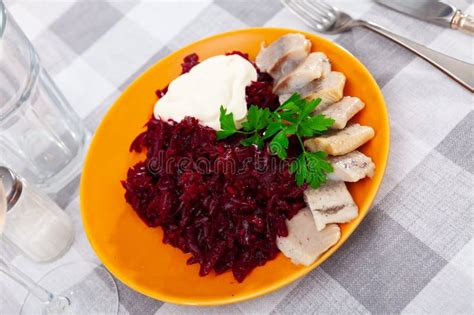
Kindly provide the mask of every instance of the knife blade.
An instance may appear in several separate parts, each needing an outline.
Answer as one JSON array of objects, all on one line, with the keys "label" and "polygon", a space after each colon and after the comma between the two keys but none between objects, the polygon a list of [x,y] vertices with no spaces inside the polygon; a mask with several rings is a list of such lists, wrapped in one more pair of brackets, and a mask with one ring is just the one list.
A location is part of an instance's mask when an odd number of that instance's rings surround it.
[{"label": "knife blade", "polygon": [[377,3],[404,14],[442,26],[462,30],[470,34],[474,34],[474,18],[465,14],[453,6],[438,0],[375,0]]}]

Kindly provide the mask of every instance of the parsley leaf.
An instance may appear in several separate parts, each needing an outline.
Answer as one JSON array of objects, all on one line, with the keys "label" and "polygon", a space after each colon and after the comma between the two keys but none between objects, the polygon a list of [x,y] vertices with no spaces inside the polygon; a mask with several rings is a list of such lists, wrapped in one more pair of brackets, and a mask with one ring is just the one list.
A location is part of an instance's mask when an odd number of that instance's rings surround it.
[{"label": "parsley leaf", "polygon": [[280,106],[277,110],[283,108],[290,103],[298,103],[300,100],[301,99],[299,94],[297,93],[295,93],[282,104]]},{"label": "parsley leaf", "polygon": [[327,118],[327,117],[321,114],[310,117],[308,117],[305,119],[300,123],[300,127],[305,128],[307,128],[313,131],[313,135],[314,133],[318,134],[326,131],[333,125],[335,121],[331,118]]},{"label": "parsley leaf", "polygon": [[267,139],[271,137],[277,133],[279,131],[284,128],[285,125],[280,121],[271,121],[273,122],[269,122],[268,126],[264,133],[264,139]]},{"label": "parsley leaf", "polygon": [[254,105],[251,105],[248,111],[247,116],[247,121],[246,121],[242,124],[243,130],[248,131],[260,130],[260,129],[264,128],[268,125],[271,114],[270,110],[267,108],[263,109],[258,107]]},{"label": "parsley leaf", "polygon": [[272,114],[268,108],[262,109],[255,105],[251,105],[248,111],[247,120],[242,124],[243,130],[249,134],[254,134],[251,136],[241,141],[241,145],[248,146],[255,144],[260,149],[262,149],[264,144],[264,139],[261,134],[261,130],[267,127],[270,121]]},{"label": "parsley leaf", "polygon": [[312,100],[309,102],[305,102],[303,105],[303,106],[301,114],[302,119],[307,118],[308,115],[314,111],[316,107],[320,104],[321,100],[320,98]]},{"label": "parsley leaf", "polygon": [[233,113],[231,113],[227,114],[226,108],[224,108],[221,104],[220,111],[220,125],[222,130],[218,131],[217,132],[217,139],[220,140],[228,137],[236,133],[237,129],[234,122]]},{"label": "parsley leaf", "polygon": [[255,144],[260,149],[262,149],[264,144],[264,139],[258,134],[254,134],[254,135],[248,138],[241,140],[241,142],[240,143],[245,146],[249,146]]},{"label": "parsley leaf", "polygon": [[300,186],[304,183],[308,183],[312,188],[316,188],[320,187],[320,185],[325,183],[327,179],[326,174],[333,171],[331,164],[326,160],[327,154],[321,151],[316,152],[304,152],[294,161],[290,164],[289,171],[295,174],[295,178],[298,186]]},{"label": "parsley leaf", "polygon": [[277,154],[278,157],[283,160],[286,159],[287,155],[287,150],[289,145],[289,141],[285,131],[287,130],[283,129],[275,135],[270,143],[270,148],[271,152]]}]

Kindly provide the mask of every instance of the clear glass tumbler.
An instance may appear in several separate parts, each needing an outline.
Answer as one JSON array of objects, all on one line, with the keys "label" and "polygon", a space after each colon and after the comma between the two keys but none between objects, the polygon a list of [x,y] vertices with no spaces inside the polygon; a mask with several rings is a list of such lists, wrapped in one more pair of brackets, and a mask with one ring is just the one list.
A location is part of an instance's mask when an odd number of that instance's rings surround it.
[{"label": "clear glass tumbler", "polygon": [[64,185],[80,171],[88,136],[79,117],[70,106],[44,69],[40,65],[38,56],[30,42],[8,12],[0,0],[0,163],[10,167],[33,184],[49,192],[54,192]]}]

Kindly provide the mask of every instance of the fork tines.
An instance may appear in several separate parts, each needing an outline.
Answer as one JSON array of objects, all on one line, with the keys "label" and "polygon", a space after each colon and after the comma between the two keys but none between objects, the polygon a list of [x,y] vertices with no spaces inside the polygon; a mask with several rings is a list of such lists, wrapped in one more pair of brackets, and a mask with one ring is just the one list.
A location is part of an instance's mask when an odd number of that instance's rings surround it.
[{"label": "fork tines", "polygon": [[323,31],[333,24],[336,18],[336,13],[333,7],[327,4],[323,1],[309,0],[281,0],[282,3],[291,11],[296,15],[302,19],[307,25],[319,31]]}]

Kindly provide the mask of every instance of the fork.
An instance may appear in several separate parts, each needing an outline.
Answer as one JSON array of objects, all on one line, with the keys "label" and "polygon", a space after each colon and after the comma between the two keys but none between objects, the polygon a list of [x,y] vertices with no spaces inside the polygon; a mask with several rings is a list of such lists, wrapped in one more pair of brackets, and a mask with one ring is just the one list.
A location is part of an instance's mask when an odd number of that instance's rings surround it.
[{"label": "fork", "polygon": [[354,19],[349,15],[329,5],[323,1],[309,0],[280,0],[284,5],[310,27],[315,29],[319,32],[330,34],[336,34],[344,32],[356,27],[364,27],[373,31],[393,41],[411,51],[427,61],[445,73],[472,93],[474,92],[474,65],[451,57],[428,48],[418,43],[393,33],[382,27],[374,23],[359,19]]}]

